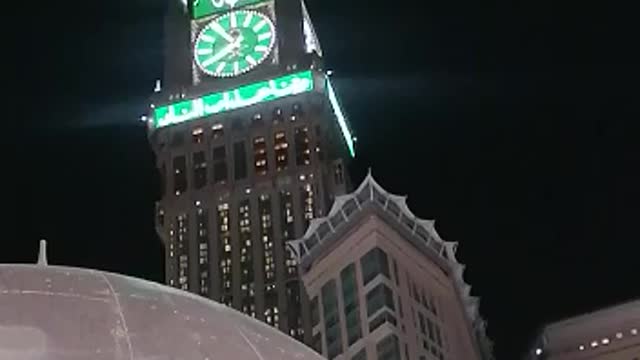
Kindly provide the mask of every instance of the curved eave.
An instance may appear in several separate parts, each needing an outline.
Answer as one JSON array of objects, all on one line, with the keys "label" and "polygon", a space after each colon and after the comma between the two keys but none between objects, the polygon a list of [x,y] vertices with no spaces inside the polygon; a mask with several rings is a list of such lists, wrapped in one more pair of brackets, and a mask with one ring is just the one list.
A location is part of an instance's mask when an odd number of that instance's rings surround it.
[{"label": "curved eave", "polygon": [[[464,275],[465,265],[459,262],[456,257],[458,243],[443,240],[436,231],[434,221],[417,217],[408,207],[406,201],[407,197],[393,194],[387,191],[376,182],[370,171],[355,191],[349,194],[337,196],[327,216],[312,220],[303,237],[299,239],[288,242],[289,249],[295,253],[304,272],[306,268],[324,254],[326,246],[321,246],[325,241],[330,242],[331,238],[335,238],[335,233],[342,230],[362,212],[365,205],[372,204],[389,216],[384,217],[392,219],[396,226],[400,225],[407,233],[410,241],[423,244],[417,247],[426,255],[437,259],[437,263],[444,264],[451,275],[456,288],[460,295],[466,314],[469,319],[479,343],[490,343],[486,335],[486,324],[479,313],[479,306],[480,298],[471,295],[471,286],[465,282]],[[337,219],[337,225],[333,223],[331,219]],[[394,208],[398,210],[396,215]],[[353,203],[357,204],[354,209]]]}]

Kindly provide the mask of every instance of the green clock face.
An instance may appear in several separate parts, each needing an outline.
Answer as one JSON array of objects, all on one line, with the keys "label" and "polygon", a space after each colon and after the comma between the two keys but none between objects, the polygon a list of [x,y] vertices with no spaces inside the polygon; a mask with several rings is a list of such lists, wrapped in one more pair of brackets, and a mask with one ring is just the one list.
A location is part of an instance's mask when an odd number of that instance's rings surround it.
[{"label": "green clock face", "polygon": [[229,12],[213,20],[202,29],[196,39],[194,49],[194,60],[198,67],[206,74],[217,77],[233,77],[251,70],[264,61],[270,55],[275,43],[275,27],[272,21],[265,15],[256,11],[246,10],[238,10]]}]

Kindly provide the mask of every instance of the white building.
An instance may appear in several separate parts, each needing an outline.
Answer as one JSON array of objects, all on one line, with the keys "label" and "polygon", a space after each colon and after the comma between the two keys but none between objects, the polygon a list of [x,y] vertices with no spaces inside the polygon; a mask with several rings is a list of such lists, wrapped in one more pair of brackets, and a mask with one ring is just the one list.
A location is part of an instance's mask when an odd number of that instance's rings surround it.
[{"label": "white building", "polygon": [[526,356],[526,360],[640,360],[640,300],[634,301],[610,307],[550,324],[544,327]]},{"label": "white building", "polygon": [[327,216],[313,220],[304,237],[289,244],[300,258],[301,278],[311,299],[313,347],[329,359],[352,359],[419,360],[436,359],[475,360],[492,358],[491,345],[485,333],[485,323],[478,313],[478,298],[470,296],[471,287],[463,281],[464,266],[456,260],[457,243],[442,240],[435,229],[434,222],[416,217],[407,207],[405,197],[393,195],[384,190],[369,174],[355,192],[337,198]]}]

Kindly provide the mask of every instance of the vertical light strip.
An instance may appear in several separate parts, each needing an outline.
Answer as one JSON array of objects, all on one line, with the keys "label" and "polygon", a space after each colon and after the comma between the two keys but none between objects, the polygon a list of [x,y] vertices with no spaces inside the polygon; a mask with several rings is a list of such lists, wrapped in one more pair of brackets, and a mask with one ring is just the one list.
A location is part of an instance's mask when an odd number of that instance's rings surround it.
[{"label": "vertical light strip", "polygon": [[328,96],[334,112],[337,118],[340,129],[345,140],[351,156],[355,158],[355,150],[353,138],[346,123],[346,119],[340,107],[336,96],[328,76],[326,76],[326,85]]}]

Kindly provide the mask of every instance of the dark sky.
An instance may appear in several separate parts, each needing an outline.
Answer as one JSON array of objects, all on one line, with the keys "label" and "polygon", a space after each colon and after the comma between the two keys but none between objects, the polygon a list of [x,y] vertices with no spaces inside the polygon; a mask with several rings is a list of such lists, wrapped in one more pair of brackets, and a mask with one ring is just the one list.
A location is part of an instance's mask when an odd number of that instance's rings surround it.
[{"label": "dark sky", "polygon": [[[637,38],[634,12],[609,2],[513,1],[418,1],[310,0],[308,6],[342,100],[358,139],[358,156],[351,171],[357,184],[370,166],[376,179],[391,192],[408,195],[409,206],[421,217],[435,218],[442,238],[460,243],[460,259],[468,265],[467,278],[482,299],[481,311],[489,320],[489,334],[496,342],[499,359],[517,359],[536,330],[543,323],[640,296],[638,273],[640,194],[640,166]],[[38,238],[48,238],[50,262],[110,270],[159,281],[162,277],[161,246],[154,233],[152,218],[158,183],[144,128],[137,119],[146,105],[146,98],[161,72],[163,0],[73,1],[12,4],[20,8],[7,13],[17,19],[4,34],[12,35],[16,51],[3,50],[3,57],[15,63],[5,74],[3,147],[8,146],[2,173],[6,213],[0,262],[35,262]]]}]

